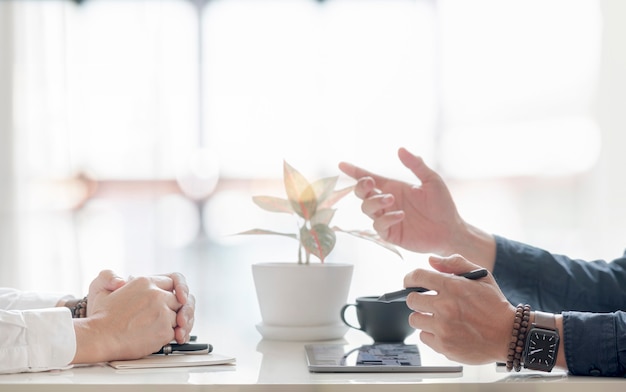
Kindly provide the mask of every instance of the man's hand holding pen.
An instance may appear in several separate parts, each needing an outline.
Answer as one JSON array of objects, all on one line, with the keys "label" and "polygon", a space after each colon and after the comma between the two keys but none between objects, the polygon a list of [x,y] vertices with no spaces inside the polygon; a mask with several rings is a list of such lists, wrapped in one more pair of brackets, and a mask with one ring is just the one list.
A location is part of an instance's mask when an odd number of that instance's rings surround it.
[{"label": "man's hand holding pen", "polygon": [[[393,292],[382,294],[378,299],[378,301],[387,302],[402,298],[406,298],[410,293],[415,292],[422,293],[430,291],[430,289],[422,287],[407,287],[405,289]],[[469,272],[458,275],[471,280],[476,280],[488,276],[488,272],[485,268],[480,268]]]},{"label": "man's hand holding pen", "polygon": [[[433,291],[435,295],[414,292],[410,293],[406,300],[408,307],[414,311],[409,318],[409,322],[412,327],[420,330],[420,340],[438,352],[444,353],[449,359],[470,364],[479,364],[497,361],[507,357],[511,327],[515,314],[515,309],[502,293],[491,274],[476,280],[467,279],[456,275],[480,268],[460,255],[446,257],[431,256],[429,261],[434,270],[418,269],[406,275],[404,282],[405,287],[427,287]],[[497,315],[496,324],[506,328],[494,328],[494,315]]]}]

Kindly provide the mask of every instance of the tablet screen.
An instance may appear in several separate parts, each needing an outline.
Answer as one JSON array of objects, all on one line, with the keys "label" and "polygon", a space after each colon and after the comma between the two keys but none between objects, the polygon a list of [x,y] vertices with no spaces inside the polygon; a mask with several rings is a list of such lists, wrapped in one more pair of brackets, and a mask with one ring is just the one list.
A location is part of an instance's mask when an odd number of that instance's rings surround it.
[{"label": "tablet screen", "polygon": [[339,344],[317,344],[305,344],[308,367],[311,372],[462,372],[462,365],[447,365],[425,366],[422,362],[417,345],[408,345],[401,343],[382,343],[358,346],[354,346]]}]

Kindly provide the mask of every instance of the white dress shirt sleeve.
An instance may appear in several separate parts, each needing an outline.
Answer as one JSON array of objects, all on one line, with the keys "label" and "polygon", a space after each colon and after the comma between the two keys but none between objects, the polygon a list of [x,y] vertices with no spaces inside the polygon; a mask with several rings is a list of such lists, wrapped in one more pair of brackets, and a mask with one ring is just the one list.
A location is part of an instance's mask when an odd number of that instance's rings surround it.
[{"label": "white dress shirt sleeve", "polygon": [[54,307],[61,297],[57,295],[42,294],[25,292],[9,289],[0,289],[0,373],[8,373],[42,371],[63,368],[68,366],[74,357],[76,349],[76,339],[70,309],[63,307]]}]

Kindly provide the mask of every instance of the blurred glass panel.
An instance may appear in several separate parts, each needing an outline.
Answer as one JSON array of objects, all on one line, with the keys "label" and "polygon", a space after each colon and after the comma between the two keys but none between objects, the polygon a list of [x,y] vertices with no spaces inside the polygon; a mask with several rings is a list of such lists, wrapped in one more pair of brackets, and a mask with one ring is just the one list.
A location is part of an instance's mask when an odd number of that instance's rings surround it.
[{"label": "blurred glass panel", "polygon": [[587,171],[597,162],[601,141],[599,128],[594,119],[593,107],[599,72],[603,21],[598,0],[532,0],[523,2],[443,0],[439,2],[442,21],[442,103],[445,134],[441,146],[444,168],[450,175],[468,177],[572,175]]},{"label": "blurred glass panel", "polygon": [[224,177],[276,177],[281,175],[282,158],[304,172],[338,172],[336,165],[341,160],[361,161],[376,169],[395,167],[394,153],[401,144],[428,154],[432,153],[435,114],[433,40],[434,24],[432,3],[427,1],[399,0],[369,1],[332,0],[321,3],[309,0],[229,0],[209,2],[204,19],[206,90],[206,138],[219,153]]},{"label": "blurred glass panel", "polygon": [[190,3],[176,0],[143,1],[137,0],[121,1],[89,0],[79,6],[70,1],[14,1],[16,20],[16,68],[19,72],[16,78],[16,115],[20,149],[27,157],[25,171],[31,175],[66,176],[85,169],[100,178],[173,178],[179,161],[185,158],[188,151],[196,147],[198,128],[197,79],[197,27],[195,9]]}]

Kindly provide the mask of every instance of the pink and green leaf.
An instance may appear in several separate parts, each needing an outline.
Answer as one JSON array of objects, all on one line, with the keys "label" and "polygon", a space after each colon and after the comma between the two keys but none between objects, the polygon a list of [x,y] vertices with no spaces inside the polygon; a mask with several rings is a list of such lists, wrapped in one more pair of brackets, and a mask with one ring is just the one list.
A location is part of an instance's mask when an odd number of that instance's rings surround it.
[{"label": "pink and green leaf", "polygon": [[377,234],[375,232],[358,230],[344,230],[336,226],[331,229],[337,232],[341,232],[346,233],[359,238],[368,240],[373,242],[398,255],[401,259],[403,258],[401,254],[397,248],[392,244],[384,240]]},{"label": "pink and green leaf", "polygon": [[302,227],[300,231],[300,241],[308,254],[312,254],[319,258],[322,263],[335,246],[336,240],[336,234],[328,225],[318,224],[309,229],[305,226]]},{"label": "pink and green leaf", "polygon": [[312,183],[313,190],[317,196],[318,204],[322,204],[333,192],[339,177],[335,176],[333,177],[329,177],[318,180]]},{"label": "pink and green leaf", "polygon": [[293,214],[294,211],[290,203],[287,199],[277,197],[269,196],[254,196],[253,201],[256,205],[265,210],[271,212],[276,212]]},{"label": "pink and green leaf", "polygon": [[272,231],[273,230],[260,229],[256,228],[258,229],[253,229],[238,233],[240,235],[260,235],[258,234],[265,235],[278,235],[287,237],[292,238],[297,240],[298,239],[296,234],[292,233],[287,233]]},{"label": "pink and green leaf", "polygon": [[[309,186],[300,194],[299,198],[296,203],[297,207],[299,211],[299,215],[306,220],[310,220],[316,213],[318,205],[316,196],[313,187]],[[294,206],[294,202],[292,200],[292,207]]]},{"label": "pink and green leaf", "polygon": [[349,186],[339,190],[333,191],[322,203],[321,201],[317,208],[324,209],[331,207],[348,194],[354,190],[354,186]]},{"label": "pink and green leaf", "polygon": [[322,224],[329,225],[336,211],[335,209],[322,209],[318,208],[315,215],[311,218],[310,222],[311,226],[313,226],[317,224]]},{"label": "pink and green leaf", "polygon": [[308,220],[314,215],[317,208],[317,198],[314,189],[305,177],[299,172],[285,161],[284,162],[284,183],[286,192],[290,203],[294,211],[300,216],[306,220]]},{"label": "pink and green leaf", "polygon": [[269,212],[296,214],[305,220],[298,234],[286,233],[263,229],[254,229],[239,233],[253,235],[278,235],[291,238],[299,241],[298,254],[298,263],[302,262],[302,250],[305,254],[307,264],[311,255],[318,257],[322,263],[334,248],[336,241],[336,232],[342,232],[371,241],[393,252],[402,258],[400,252],[391,244],[383,240],[375,233],[370,231],[344,230],[337,227],[329,227],[335,213],[334,205],[353,190],[355,186],[349,186],[339,190],[334,190],[338,180],[337,176],[324,178],[311,183],[297,170],[284,161],[284,184],[288,199],[270,196],[256,196],[252,198],[256,205]]}]

